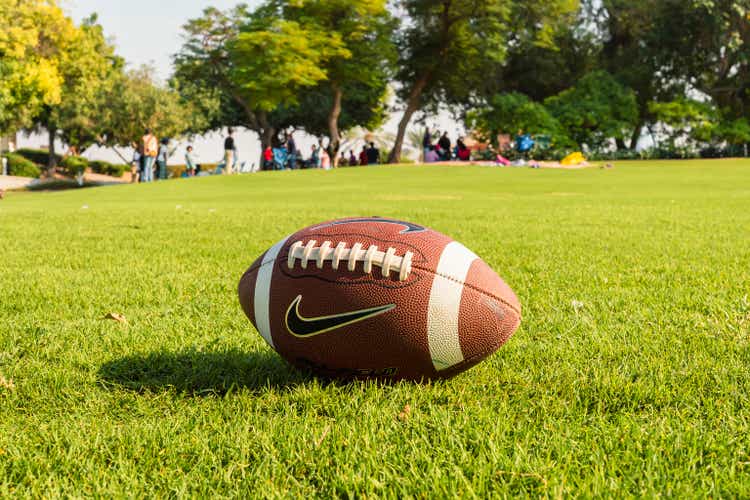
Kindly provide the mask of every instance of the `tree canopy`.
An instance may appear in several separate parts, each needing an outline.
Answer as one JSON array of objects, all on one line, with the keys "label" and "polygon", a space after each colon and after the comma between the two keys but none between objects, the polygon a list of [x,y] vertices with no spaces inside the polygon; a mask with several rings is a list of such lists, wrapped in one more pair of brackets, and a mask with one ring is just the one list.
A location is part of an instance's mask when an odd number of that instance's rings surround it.
[{"label": "tree canopy", "polygon": [[93,144],[113,147],[131,144],[149,127],[162,137],[199,134],[229,126],[243,127],[257,133],[263,147],[278,143],[291,130],[303,130],[327,142],[334,157],[348,130],[378,129],[394,111],[401,114],[388,159],[398,161],[413,118],[446,110],[485,137],[520,131],[552,137],[554,143],[596,152],[635,150],[646,131],[655,146],[673,148],[746,148],[750,140],[750,0],[440,0],[265,0],[254,9],[242,4],[225,12],[210,6],[183,26],[183,44],[174,59],[175,70],[166,86],[156,82],[148,68],[128,70],[94,16],[76,24],[65,14],[58,0],[0,0],[0,133],[25,128],[47,129],[53,154],[56,138],[80,153]]}]

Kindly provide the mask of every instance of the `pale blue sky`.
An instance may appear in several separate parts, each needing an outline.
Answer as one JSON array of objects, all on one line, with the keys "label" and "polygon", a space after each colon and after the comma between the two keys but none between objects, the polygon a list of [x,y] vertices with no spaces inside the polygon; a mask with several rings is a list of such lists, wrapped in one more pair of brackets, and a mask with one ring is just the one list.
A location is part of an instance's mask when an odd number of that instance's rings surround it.
[{"label": "pale blue sky", "polygon": [[95,12],[99,14],[99,19],[105,30],[106,35],[115,41],[118,53],[134,66],[153,62],[157,69],[158,76],[164,80],[171,74],[171,56],[179,50],[182,42],[180,37],[181,27],[187,20],[200,16],[204,8],[211,6],[224,10],[243,2],[251,6],[258,4],[259,0],[212,0],[208,1],[186,0],[63,0],[62,5],[77,22]]}]

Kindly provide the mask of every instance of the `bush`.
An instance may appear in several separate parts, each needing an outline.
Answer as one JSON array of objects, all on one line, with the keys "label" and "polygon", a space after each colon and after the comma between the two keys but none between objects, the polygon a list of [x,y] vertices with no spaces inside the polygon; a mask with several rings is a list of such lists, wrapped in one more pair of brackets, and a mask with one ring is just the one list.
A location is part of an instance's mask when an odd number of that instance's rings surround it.
[{"label": "bush", "polygon": [[28,159],[16,153],[9,153],[3,156],[8,159],[8,174],[12,176],[29,177],[38,178],[41,174],[41,168]]},{"label": "bush", "polygon": [[122,177],[124,173],[131,168],[127,165],[118,165],[112,164],[105,161],[95,160],[88,163],[93,172],[105,175],[116,177]]},{"label": "bush", "polygon": [[66,172],[70,175],[76,175],[81,173],[85,171],[89,166],[88,160],[82,157],[76,156],[69,156],[62,160],[60,166],[64,168]]},{"label": "bush", "polygon": [[[41,166],[45,167],[48,165],[49,153],[47,150],[35,149],[30,149],[24,148],[16,151],[16,154],[20,155],[34,163]],[[61,155],[56,154],[58,164],[62,159]]]}]

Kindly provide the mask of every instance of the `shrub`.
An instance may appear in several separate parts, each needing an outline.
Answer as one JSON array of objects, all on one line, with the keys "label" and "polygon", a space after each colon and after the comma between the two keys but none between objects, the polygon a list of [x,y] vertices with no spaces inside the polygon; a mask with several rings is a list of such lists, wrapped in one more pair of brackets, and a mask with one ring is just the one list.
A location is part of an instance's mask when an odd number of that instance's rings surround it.
[{"label": "shrub", "polygon": [[[49,154],[48,150],[22,148],[16,151],[16,154],[20,155],[34,163],[41,166],[45,166],[48,164]],[[62,156],[56,153],[57,160],[58,164],[62,159]]]},{"label": "shrub", "polygon": [[85,171],[89,166],[88,160],[82,157],[76,156],[69,156],[64,159],[59,165],[64,168],[69,175],[76,175],[81,173]]},{"label": "shrub", "polygon": [[105,175],[116,177],[120,177],[131,168],[127,165],[118,165],[112,164],[108,162],[99,160],[95,160],[88,163],[93,172]]},{"label": "shrub", "polygon": [[38,178],[41,174],[41,168],[28,159],[16,153],[9,153],[3,156],[8,159],[8,174],[12,176],[29,177]]}]

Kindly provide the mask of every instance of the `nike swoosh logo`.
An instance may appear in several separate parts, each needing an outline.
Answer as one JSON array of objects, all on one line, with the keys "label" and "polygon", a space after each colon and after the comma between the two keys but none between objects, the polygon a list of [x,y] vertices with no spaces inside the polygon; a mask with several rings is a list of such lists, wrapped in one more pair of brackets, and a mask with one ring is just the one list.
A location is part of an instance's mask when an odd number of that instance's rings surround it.
[{"label": "nike swoosh logo", "polygon": [[393,309],[397,306],[392,304],[327,316],[323,316],[314,318],[307,318],[301,315],[299,309],[302,299],[302,295],[296,297],[289,307],[286,314],[286,326],[290,334],[300,338],[309,338],[380,315]]}]

